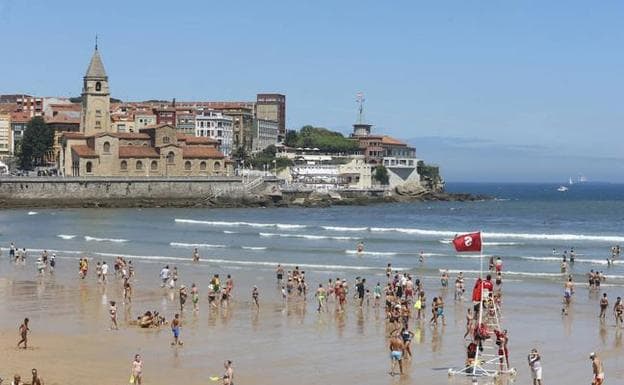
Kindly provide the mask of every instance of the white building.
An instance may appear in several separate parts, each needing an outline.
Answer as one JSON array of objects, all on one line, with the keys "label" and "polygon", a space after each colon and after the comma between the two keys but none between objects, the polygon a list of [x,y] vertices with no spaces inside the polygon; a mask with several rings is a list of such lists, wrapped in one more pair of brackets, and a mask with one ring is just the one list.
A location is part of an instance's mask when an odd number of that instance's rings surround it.
[{"label": "white building", "polygon": [[12,155],[13,151],[12,133],[9,114],[0,114],[0,158]]},{"label": "white building", "polygon": [[311,161],[296,164],[290,168],[289,182],[294,185],[306,189],[313,189],[318,191],[322,191],[346,189],[368,189],[372,187],[372,173],[371,166],[366,163],[363,156],[353,156],[345,163],[321,164]]},{"label": "white building", "polygon": [[389,181],[389,186],[392,188],[409,182],[420,183],[420,176],[417,168],[419,159],[416,158],[408,154],[408,156],[389,156],[383,157],[383,164],[388,171]]},{"label": "white building", "polygon": [[219,150],[226,156],[230,156],[232,151],[233,141],[233,118],[225,115],[223,113],[212,110],[205,110],[195,117],[195,136],[202,137],[209,137],[219,141]]},{"label": "white building", "polygon": [[278,143],[279,123],[275,121],[263,119],[254,119],[253,125],[252,140],[252,147],[254,152],[262,151],[266,148],[271,145],[275,145]]}]

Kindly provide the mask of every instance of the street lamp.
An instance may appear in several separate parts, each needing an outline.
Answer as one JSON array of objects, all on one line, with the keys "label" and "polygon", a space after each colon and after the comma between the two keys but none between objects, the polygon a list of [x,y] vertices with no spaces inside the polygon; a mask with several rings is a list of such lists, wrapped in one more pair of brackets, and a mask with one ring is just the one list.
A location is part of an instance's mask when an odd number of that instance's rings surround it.
[{"label": "street lamp", "polygon": [[276,161],[274,158],[272,161],[274,168],[274,176],[277,177],[276,165]]}]

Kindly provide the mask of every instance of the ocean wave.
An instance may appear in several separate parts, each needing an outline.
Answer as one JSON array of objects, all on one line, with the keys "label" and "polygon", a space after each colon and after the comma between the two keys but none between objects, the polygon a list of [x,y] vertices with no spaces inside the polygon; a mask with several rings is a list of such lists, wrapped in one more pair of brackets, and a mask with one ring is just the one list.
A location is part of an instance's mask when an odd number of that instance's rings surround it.
[{"label": "ocean wave", "polygon": [[[503,274],[506,275],[520,276],[537,277],[560,278],[567,274],[557,273],[531,272],[503,271]],[[456,274],[462,272],[465,274],[477,274],[481,273],[477,270],[472,270],[450,269],[438,269],[441,274],[444,270],[450,274]],[[487,273],[485,270],[483,273]]]},{"label": "ocean wave", "polygon": [[329,236],[319,235],[297,234],[292,234],[270,233],[260,232],[259,235],[263,237],[276,237],[295,238],[299,238],[313,240],[327,239],[340,240],[358,240],[362,238],[343,236]]},{"label": "ocean wave", "polygon": [[87,241],[106,242],[121,243],[128,242],[128,240],[124,239],[105,238],[101,238],[89,236],[84,236],[84,239]]},{"label": "ocean wave", "polygon": [[330,226],[321,226],[322,229],[330,231],[366,231],[370,229],[367,227],[348,227]]},{"label": "ocean wave", "polygon": [[76,237],[76,235],[75,235],[60,234],[56,236],[60,238],[61,238],[65,240],[70,240]]},{"label": "ocean wave", "polygon": [[26,214],[29,215],[35,215],[39,214],[38,212],[34,211],[30,211]]},{"label": "ocean wave", "polygon": [[376,232],[394,232],[410,234],[425,235],[448,236],[454,236],[459,233],[449,231],[431,230],[408,228],[391,228],[375,227],[371,227],[369,231]]},{"label": "ocean wave", "polygon": [[228,234],[236,234],[239,233],[235,231],[223,230],[223,233]]},{"label": "ocean wave", "polygon": [[266,250],[267,248],[268,247],[263,247],[247,246],[241,246],[242,249],[249,250]]},{"label": "ocean wave", "polygon": [[201,248],[223,248],[227,247],[225,245],[217,244],[192,243],[170,242],[169,245],[173,247],[190,248],[190,247]]},{"label": "ocean wave", "polygon": [[359,252],[356,250],[345,250],[345,253],[349,254],[358,255],[364,255],[385,256],[394,256],[398,254],[399,253],[393,252],[386,252],[366,251]]},{"label": "ocean wave", "polygon": [[265,227],[270,228],[272,227],[282,229],[299,229],[306,228],[306,225],[298,224],[267,223],[246,222],[240,221],[229,222],[223,221],[207,221],[187,219],[183,219],[175,218],[175,222],[179,223],[198,224],[214,226],[227,227],[237,227],[241,226],[258,227]]},{"label": "ocean wave", "polygon": [[[483,242],[484,247],[485,246],[513,246],[522,245],[522,243],[516,242]],[[439,240],[440,243],[445,244],[451,244],[452,240],[445,239],[443,240]]]},{"label": "ocean wave", "polygon": [[[562,257],[545,257],[525,256],[521,256],[520,259],[536,261],[554,262],[559,263],[562,261]],[[575,263],[595,264],[604,265],[608,265],[607,259],[591,259],[575,258]],[[623,264],[624,261],[614,261],[613,264]]]}]

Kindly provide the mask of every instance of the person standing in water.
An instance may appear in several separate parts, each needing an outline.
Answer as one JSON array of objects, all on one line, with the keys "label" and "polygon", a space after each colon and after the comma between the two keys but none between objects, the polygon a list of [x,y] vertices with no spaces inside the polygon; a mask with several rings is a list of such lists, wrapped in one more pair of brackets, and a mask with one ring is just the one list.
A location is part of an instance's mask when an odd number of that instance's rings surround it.
[{"label": "person standing in water", "polygon": [[590,355],[590,359],[592,362],[592,370],[593,376],[592,385],[602,385],[605,379],[604,371],[602,362],[600,358],[599,358],[597,354],[592,352]]},{"label": "person standing in water", "polygon": [[194,248],[193,254],[192,257],[193,262],[199,262],[200,258],[199,251],[198,253],[198,248]]},{"label": "person standing in water", "polygon": [[234,385],[233,378],[233,374],[232,361],[227,359],[224,363],[225,372],[222,378],[223,380],[223,385]]},{"label": "person standing in water", "polygon": [[600,300],[600,312],[599,317],[603,322],[605,319],[606,315],[606,311],[608,307],[609,304],[607,296],[607,293],[603,293],[603,297]]},{"label": "person standing in water", "polygon": [[111,320],[111,330],[118,330],[117,319],[117,313],[116,302],[114,301],[110,301],[110,305],[109,312]]},{"label": "person standing in water", "polygon": [[533,385],[542,385],[542,373],[541,358],[537,350],[538,349],[533,348],[530,353],[528,357],[528,362],[531,372],[533,381]]},{"label": "person standing in water", "polygon": [[389,345],[391,364],[390,373],[391,377],[395,375],[395,368],[398,362],[399,370],[399,374],[403,376],[403,371],[402,362],[405,346],[403,340],[399,336],[395,336],[390,339]]},{"label": "person standing in water", "polygon": [[318,306],[317,308],[317,312],[321,312],[324,306],[324,304],[326,296],[326,291],[324,288],[322,283],[319,283],[319,286],[315,294],[315,296],[317,299]]},{"label": "person standing in water", "polygon": [[22,324],[20,325],[19,330],[20,336],[21,338],[17,345],[18,349],[23,342],[24,345],[24,349],[27,349],[27,339],[28,333],[30,330],[28,325],[29,323],[29,319],[25,318]]},{"label": "person standing in water", "polygon": [[186,302],[188,294],[187,293],[186,286],[182,284],[179,290],[179,296],[180,308],[180,312],[183,312],[184,310],[184,306]]},{"label": "person standing in water", "polygon": [[134,358],[134,360],[132,364],[131,375],[131,379],[130,383],[133,383],[137,385],[141,385],[142,381],[142,376],[143,362],[140,355],[136,354]]},{"label": "person standing in water", "polygon": [[174,338],[172,343],[170,344],[173,346],[180,345],[184,344],[179,340],[181,323],[178,312],[174,316],[174,318],[171,323],[171,328],[173,335]]},{"label": "person standing in water", "polygon": [[39,378],[38,372],[36,368],[33,368],[31,372],[32,376],[32,378],[30,384],[31,385],[44,385],[44,382],[42,378],[40,376]]},{"label": "person standing in water", "polygon": [[199,301],[199,291],[197,285],[194,283],[193,282],[191,289],[191,294],[193,306],[193,311],[197,312],[199,309],[198,305]]},{"label": "person standing in water", "polygon": [[252,290],[252,298],[253,302],[255,305],[257,310],[259,310],[259,301],[258,303],[259,292],[257,286],[254,286]]}]

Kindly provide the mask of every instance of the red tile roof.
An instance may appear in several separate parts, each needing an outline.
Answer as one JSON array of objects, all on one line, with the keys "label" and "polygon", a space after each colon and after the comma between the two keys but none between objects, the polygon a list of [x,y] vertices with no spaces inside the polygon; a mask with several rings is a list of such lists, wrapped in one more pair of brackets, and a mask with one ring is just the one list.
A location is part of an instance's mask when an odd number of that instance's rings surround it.
[{"label": "red tile roof", "polygon": [[71,147],[72,151],[72,152],[76,153],[77,156],[83,158],[97,158],[99,157],[92,148],[86,145],[75,145]]},{"label": "red tile roof", "polygon": [[11,121],[14,122],[22,122],[22,123],[30,121],[31,118],[29,114],[25,112],[12,112],[11,115]]},{"label": "red tile roof", "polygon": [[60,113],[55,116],[45,118],[45,122],[48,124],[72,124],[79,125],[80,123],[80,118],[78,117],[74,117],[61,113]]},{"label": "red tile roof", "polygon": [[224,158],[224,154],[212,147],[193,146],[191,147],[183,147],[183,158],[191,158],[212,159],[220,159]]},{"label": "red tile roof", "polygon": [[145,146],[119,146],[119,158],[159,158],[160,156],[154,148]]},{"label": "red tile roof", "polygon": [[189,135],[186,135],[178,133],[176,136],[178,141],[182,141],[187,143],[187,145],[201,145],[199,144],[210,145],[216,144],[220,143],[216,140],[212,138],[208,137],[197,137]]},{"label": "red tile roof", "polygon": [[121,139],[141,139],[143,140],[150,139],[150,136],[146,134],[142,133],[120,132],[110,132],[108,133],[103,133],[96,135],[99,137],[106,136],[110,136],[115,137]]},{"label": "red tile roof", "polygon": [[406,146],[406,144],[394,138],[387,136],[383,136],[382,141],[383,144],[396,145]]}]

